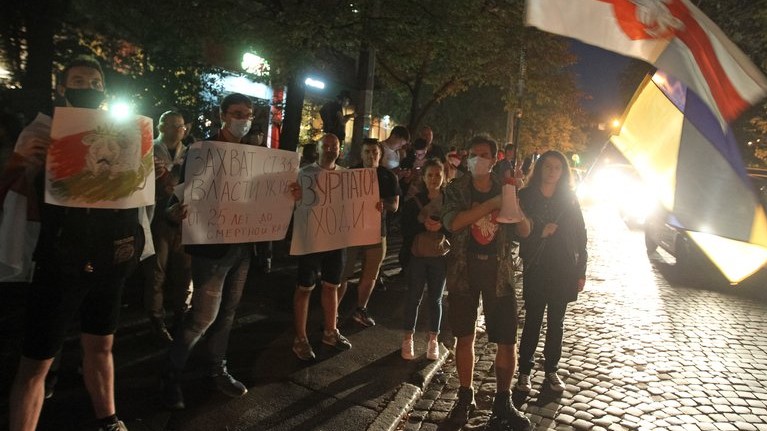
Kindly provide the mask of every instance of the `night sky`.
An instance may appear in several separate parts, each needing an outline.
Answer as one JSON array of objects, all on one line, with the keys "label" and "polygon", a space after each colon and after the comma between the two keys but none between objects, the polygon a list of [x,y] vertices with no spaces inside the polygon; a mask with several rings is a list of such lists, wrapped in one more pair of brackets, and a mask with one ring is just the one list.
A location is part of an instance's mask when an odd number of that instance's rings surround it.
[{"label": "night sky", "polygon": [[580,89],[593,98],[583,102],[584,107],[599,117],[607,120],[614,117],[619,117],[627,107],[621,104],[618,77],[629,61],[628,58],[594,46],[584,44],[571,39],[571,50],[579,58],[578,63],[573,66]]}]

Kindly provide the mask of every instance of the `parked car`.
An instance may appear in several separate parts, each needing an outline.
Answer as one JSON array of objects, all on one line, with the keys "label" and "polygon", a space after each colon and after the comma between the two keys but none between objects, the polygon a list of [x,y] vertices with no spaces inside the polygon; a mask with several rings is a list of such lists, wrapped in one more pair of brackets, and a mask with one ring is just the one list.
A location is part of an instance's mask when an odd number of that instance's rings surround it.
[{"label": "parked car", "polygon": [[[676,265],[683,267],[689,267],[695,264],[710,264],[709,260],[690,238],[687,232],[675,218],[672,214],[656,208],[652,215],[648,217],[644,227],[646,249],[648,253],[655,252],[659,247],[673,256],[676,260]],[[753,168],[748,168],[747,172],[755,188],[759,194],[759,200],[767,212],[767,169]]]}]

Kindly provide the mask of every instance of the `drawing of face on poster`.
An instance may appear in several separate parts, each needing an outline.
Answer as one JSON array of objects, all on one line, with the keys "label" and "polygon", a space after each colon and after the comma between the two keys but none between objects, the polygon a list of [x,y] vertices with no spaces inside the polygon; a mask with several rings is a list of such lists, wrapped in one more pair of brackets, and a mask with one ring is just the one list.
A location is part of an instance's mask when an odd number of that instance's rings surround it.
[{"label": "drawing of face on poster", "polygon": [[46,173],[46,202],[62,206],[94,208],[131,208],[154,204],[154,174],[152,146],[152,120],[146,117],[136,116],[123,120],[116,120],[106,111],[76,108],[57,108],[54,116],[51,134],[52,142],[47,158]]}]

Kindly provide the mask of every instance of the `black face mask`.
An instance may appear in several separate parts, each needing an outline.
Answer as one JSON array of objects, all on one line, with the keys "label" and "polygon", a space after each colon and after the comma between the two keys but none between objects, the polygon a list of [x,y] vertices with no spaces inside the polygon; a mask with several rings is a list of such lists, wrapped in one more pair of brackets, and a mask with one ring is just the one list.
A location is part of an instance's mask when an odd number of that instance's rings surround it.
[{"label": "black face mask", "polygon": [[84,89],[66,88],[64,95],[67,100],[73,107],[84,108],[97,109],[105,99],[105,92],[92,89]]}]

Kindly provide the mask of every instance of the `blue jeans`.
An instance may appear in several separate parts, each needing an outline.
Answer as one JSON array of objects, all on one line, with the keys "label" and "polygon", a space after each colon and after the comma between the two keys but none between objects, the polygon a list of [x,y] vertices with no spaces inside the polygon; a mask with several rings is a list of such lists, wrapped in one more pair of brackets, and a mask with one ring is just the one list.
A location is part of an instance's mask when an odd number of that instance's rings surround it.
[{"label": "blue jeans", "polygon": [[566,301],[547,302],[539,297],[525,302],[526,315],[519,348],[519,373],[529,375],[534,365],[534,355],[538,343],[544,312],[547,311],[547,327],[543,353],[545,358],[544,371],[548,373],[557,371],[562,349],[563,333],[563,323],[567,305]]},{"label": "blue jeans", "polygon": [[415,330],[419,307],[423,296],[424,285],[427,285],[427,302],[430,314],[429,331],[439,333],[441,325],[442,313],[442,298],[446,282],[446,257],[421,257],[411,256],[408,266],[408,290],[404,313],[404,330],[414,332]]},{"label": "blue jeans", "polygon": [[206,334],[204,358],[213,369],[224,363],[230,334],[236,310],[239,305],[249,268],[252,244],[237,244],[231,246],[223,257],[214,259],[197,256],[192,256],[192,276],[194,284],[194,292],[192,298],[192,307],[179,334],[175,337],[169,352],[170,368],[179,371],[183,369],[193,348],[203,335]]}]

